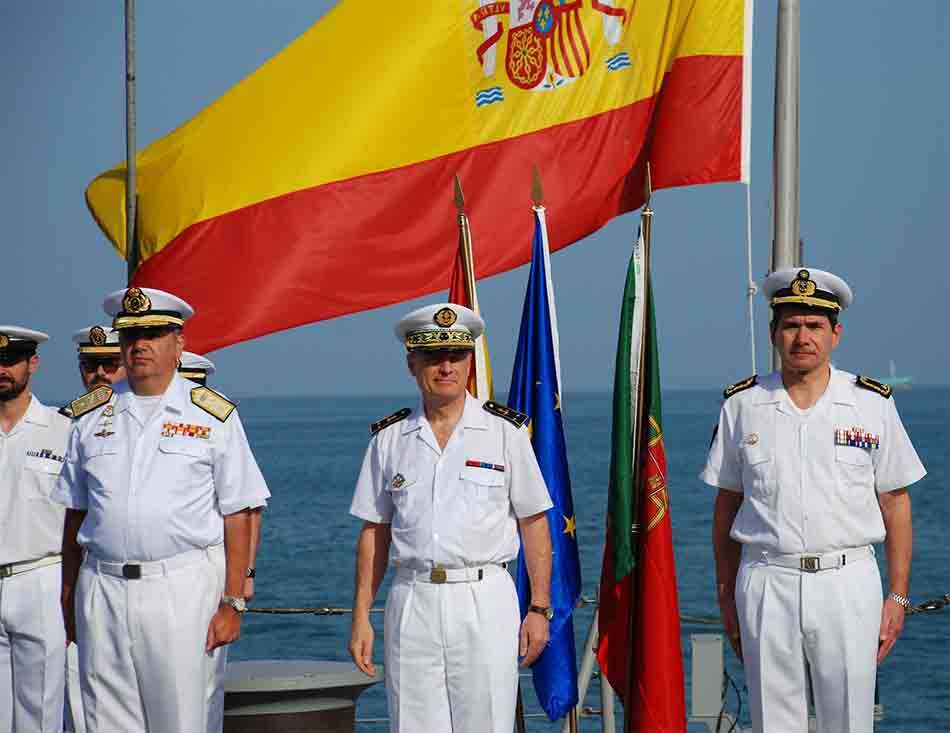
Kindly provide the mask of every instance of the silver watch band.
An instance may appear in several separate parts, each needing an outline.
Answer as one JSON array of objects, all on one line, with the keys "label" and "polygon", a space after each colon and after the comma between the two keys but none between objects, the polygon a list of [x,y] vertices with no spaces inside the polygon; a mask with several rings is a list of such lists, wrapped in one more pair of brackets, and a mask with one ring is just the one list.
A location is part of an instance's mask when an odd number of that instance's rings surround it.
[{"label": "silver watch band", "polygon": [[909,610],[911,606],[910,599],[904,595],[894,592],[890,592],[887,597],[900,605],[906,610]]}]

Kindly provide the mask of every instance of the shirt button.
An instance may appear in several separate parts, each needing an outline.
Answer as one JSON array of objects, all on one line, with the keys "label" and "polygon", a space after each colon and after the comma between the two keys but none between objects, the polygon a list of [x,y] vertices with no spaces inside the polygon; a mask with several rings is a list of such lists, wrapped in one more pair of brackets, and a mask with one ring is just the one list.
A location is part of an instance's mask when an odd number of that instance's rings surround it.
[{"label": "shirt button", "polygon": [[434,533],[433,535],[433,539],[438,540],[439,536],[438,533]]}]

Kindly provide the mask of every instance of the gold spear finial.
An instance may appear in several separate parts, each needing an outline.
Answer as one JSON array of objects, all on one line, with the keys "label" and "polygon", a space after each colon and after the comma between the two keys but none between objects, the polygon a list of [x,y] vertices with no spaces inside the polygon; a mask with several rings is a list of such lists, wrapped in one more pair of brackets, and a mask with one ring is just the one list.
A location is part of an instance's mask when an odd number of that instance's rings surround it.
[{"label": "gold spear finial", "polygon": [[644,207],[649,209],[652,195],[652,190],[651,169],[649,161],[647,161],[645,169],[644,190],[644,195],[645,199],[644,203]]},{"label": "gold spear finial", "polygon": [[543,190],[539,170],[537,164],[535,164],[533,170],[532,193],[532,198],[534,206],[538,207],[542,206],[543,200]]},{"label": "gold spear finial", "polygon": [[457,173],[454,177],[454,199],[455,205],[460,215],[464,212],[464,207],[465,203],[459,176]]}]

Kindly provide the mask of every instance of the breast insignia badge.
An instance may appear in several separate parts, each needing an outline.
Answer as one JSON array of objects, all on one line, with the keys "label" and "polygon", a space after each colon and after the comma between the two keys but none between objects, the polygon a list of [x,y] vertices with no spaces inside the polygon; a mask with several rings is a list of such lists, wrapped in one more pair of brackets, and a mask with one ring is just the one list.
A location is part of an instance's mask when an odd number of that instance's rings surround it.
[{"label": "breast insignia badge", "polygon": [[406,480],[404,476],[400,473],[397,473],[393,478],[391,482],[392,487],[397,490],[401,488],[405,484]]}]

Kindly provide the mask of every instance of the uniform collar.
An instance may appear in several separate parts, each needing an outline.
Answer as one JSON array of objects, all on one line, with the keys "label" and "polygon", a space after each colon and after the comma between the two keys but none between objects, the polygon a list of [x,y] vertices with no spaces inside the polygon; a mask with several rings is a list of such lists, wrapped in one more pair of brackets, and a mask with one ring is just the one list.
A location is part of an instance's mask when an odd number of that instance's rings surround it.
[{"label": "uniform collar", "polygon": [[[780,371],[775,371],[763,378],[758,384],[761,393],[755,400],[755,405],[777,404],[780,411],[790,412],[791,400],[787,394]],[[837,370],[834,366],[830,366],[830,377],[825,393],[819,398],[819,402],[827,395],[833,403],[851,405],[855,404],[854,396],[848,374]]]},{"label": "uniform collar", "polygon": [[[170,409],[175,412],[183,413],[186,405],[190,400],[190,390],[188,385],[193,383],[188,383],[176,373],[173,377],[159,404],[160,409]],[[143,422],[135,406],[135,395],[127,381],[112,386],[115,393],[115,412],[129,411],[141,424]]]},{"label": "uniform collar", "polygon": [[[483,430],[488,428],[487,415],[482,408],[483,403],[466,393],[465,405],[459,423],[466,429],[479,429]],[[428,422],[425,416],[424,405],[421,398],[416,407],[406,420],[402,422],[402,431],[403,435],[422,429],[423,425]]]},{"label": "uniform collar", "polygon": [[831,377],[828,388],[832,402],[839,404],[855,406],[856,404],[853,383],[853,376],[846,372],[840,371],[831,366]]},{"label": "uniform collar", "polygon": [[23,417],[23,421],[45,427],[50,426],[50,412],[35,396],[31,394],[31,401]]}]

